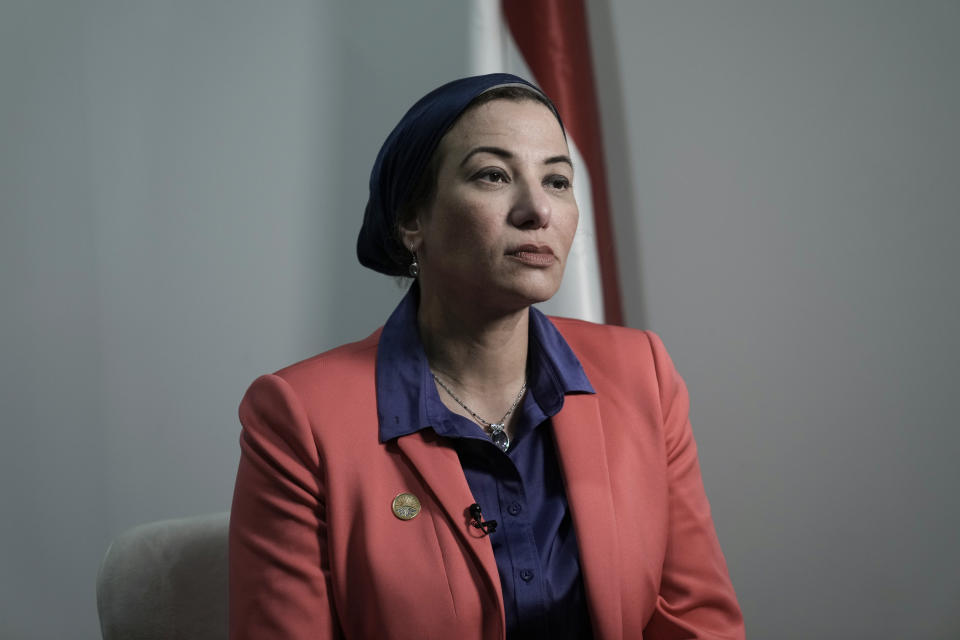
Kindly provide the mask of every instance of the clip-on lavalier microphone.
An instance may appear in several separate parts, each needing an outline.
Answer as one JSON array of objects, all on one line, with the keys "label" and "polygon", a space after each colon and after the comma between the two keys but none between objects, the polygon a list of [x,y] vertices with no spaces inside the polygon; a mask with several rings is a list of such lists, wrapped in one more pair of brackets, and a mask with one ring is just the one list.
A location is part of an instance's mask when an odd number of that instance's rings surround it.
[{"label": "clip-on lavalier microphone", "polygon": [[470,519],[471,517],[470,524],[474,527],[481,530],[484,534],[488,535],[494,532],[497,527],[497,521],[493,520],[483,521],[481,507],[477,502],[469,506]]}]

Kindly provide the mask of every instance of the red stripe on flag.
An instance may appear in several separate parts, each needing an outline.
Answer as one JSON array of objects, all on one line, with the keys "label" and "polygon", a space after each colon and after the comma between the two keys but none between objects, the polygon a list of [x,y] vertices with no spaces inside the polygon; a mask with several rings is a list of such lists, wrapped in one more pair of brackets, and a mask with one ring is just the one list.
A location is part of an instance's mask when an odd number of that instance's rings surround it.
[{"label": "red stripe on flag", "polygon": [[605,322],[622,326],[623,320],[606,178],[592,61],[583,0],[501,0],[502,10],[514,39],[537,83],[555,102],[568,132],[572,136],[588,167],[592,192],[598,256],[603,294]]}]

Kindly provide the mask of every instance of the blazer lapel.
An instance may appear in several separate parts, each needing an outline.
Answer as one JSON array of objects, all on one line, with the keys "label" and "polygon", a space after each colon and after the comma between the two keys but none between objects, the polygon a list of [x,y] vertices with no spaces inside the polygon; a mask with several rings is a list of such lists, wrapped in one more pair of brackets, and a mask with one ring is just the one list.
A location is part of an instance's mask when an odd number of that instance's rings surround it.
[{"label": "blazer lapel", "polygon": [[444,511],[452,526],[474,557],[486,579],[488,590],[493,601],[498,603],[501,622],[504,618],[504,606],[495,557],[489,539],[468,524],[467,510],[473,499],[458,456],[453,448],[442,444],[441,438],[429,430],[422,430],[416,433],[396,439],[397,446],[410,461]]},{"label": "blazer lapel", "polygon": [[599,639],[607,640],[622,639],[622,625],[619,554],[617,532],[606,452],[597,395],[567,395],[562,410],[553,417],[553,428],[569,504],[577,538],[582,572],[594,629]]}]

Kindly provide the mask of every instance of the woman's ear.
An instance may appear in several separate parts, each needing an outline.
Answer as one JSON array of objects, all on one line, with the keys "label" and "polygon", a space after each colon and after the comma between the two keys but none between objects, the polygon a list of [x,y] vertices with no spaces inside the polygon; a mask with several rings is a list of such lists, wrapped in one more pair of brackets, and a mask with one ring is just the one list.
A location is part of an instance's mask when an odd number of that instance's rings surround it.
[{"label": "woman's ear", "polygon": [[420,222],[419,213],[418,213],[400,222],[398,228],[401,242],[405,249],[412,253],[418,251],[422,240],[422,230]]}]

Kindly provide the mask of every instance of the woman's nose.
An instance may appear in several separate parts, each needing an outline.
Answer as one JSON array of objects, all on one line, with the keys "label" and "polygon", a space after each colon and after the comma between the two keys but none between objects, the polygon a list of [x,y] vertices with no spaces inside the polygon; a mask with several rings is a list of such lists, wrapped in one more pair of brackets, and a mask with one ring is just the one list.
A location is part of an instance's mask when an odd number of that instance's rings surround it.
[{"label": "woman's nose", "polygon": [[517,180],[516,198],[510,216],[510,222],[518,228],[533,229],[545,228],[549,225],[552,212],[550,199],[538,180]]}]

